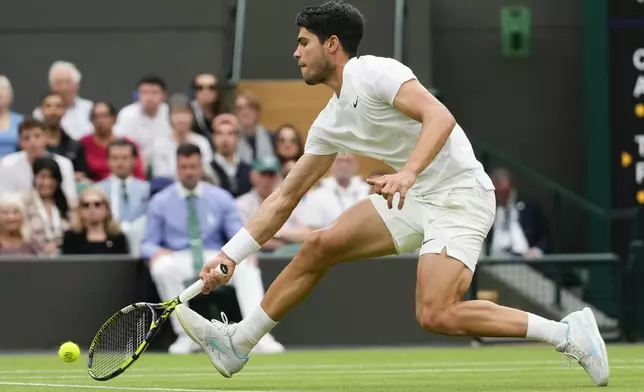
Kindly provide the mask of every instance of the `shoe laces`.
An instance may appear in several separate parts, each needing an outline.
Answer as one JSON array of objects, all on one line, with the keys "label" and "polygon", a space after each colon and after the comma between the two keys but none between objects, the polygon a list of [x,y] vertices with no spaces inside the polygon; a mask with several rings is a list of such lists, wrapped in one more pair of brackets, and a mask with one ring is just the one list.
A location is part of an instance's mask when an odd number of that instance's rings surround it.
[{"label": "shoe laces", "polygon": [[248,355],[242,355],[238,353],[233,343],[232,339],[232,335],[229,331],[232,326],[237,323],[230,323],[225,312],[220,313],[222,321],[220,322],[214,318],[211,322],[218,322],[224,324],[225,332],[226,336],[229,340],[231,349],[236,357],[241,360],[247,360],[249,359]]},{"label": "shoe laces", "polygon": [[566,323],[568,326],[566,346],[562,352],[563,356],[563,362],[566,367],[570,367],[572,362],[571,360],[575,360],[576,362],[580,363],[589,356],[586,351],[572,341],[570,333],[570,324]]},{"label": "shoe laces", "polygon": [[563,359],[565,367],[570,367],[572,362],[571,360],[575,360],[577,362],[582,362],[589,355],[577,345],[569,341],[563,353]]},{"label": "shoe laces", "polygon": [[221,319],[223,321],[220,321],[216,319],[212,319],[211,322],[216,323],[214,324],[219,323],[224,324],[224,327],[226,331],[226,335],[229,336],[231,335],[228,332],[230,327],[234,325],[236,323],[230,323],[228,319],[226,314],[223,312],[220,313]]}]

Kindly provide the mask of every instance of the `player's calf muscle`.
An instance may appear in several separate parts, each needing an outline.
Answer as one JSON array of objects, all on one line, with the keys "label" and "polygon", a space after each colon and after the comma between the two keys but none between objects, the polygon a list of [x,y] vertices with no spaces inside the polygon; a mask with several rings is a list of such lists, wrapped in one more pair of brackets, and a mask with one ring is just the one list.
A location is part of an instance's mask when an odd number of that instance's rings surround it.
[{"label": "player's calf muscle", "polygon": [[527,314],[522,311],[501,306],[492,302],[479,300],[460,301],[444,307],[430,306],[420,306],[417,310],[417,319],[423,329],[429,332],[454,336],[495,337],[508,337],[525,338],[527,328]]}]

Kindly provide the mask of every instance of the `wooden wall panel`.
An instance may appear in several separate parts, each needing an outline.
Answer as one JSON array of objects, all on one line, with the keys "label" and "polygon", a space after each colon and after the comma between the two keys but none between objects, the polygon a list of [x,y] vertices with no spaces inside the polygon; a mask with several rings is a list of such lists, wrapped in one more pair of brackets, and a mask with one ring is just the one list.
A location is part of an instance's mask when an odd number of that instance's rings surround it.
[{"label": "wooden wall panel", "polygon": [[[320,111],[324,108],[330,98],[332,93],[329,88],[323,85],[309,86],[300,80],[244,80],[239,83],[238,89],[251,91],[258,96],[262,103],[262,112],[261,121],[268,129],[274,129],[283,124],[290,123],[296,126],[305,138],[308,130]],[[374,171],[379,170],[391,172],[391,168],[385,164],[371,158],[359,157],[360,167],[360,175],[365,176]]]}]

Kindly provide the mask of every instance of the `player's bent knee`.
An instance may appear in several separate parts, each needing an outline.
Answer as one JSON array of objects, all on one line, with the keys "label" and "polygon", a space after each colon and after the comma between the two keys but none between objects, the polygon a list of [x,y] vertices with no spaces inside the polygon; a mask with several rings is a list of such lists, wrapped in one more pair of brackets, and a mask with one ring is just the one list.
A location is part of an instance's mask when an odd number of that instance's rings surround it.
[{"label": "player's bent knee", "polygon": [[416,312],[417,320],[423,329],[429,332],[447,335],[461,335],[460,331],[456,329],[451,319],[451,313],[448,309],[444,309],[427,307],[423,307]]},{"label": "player's bent knee", "polygon": [[335,251],[337,247],[337,242],[332,234],[326,229],[321,229],[315,231],[310,234],[306,241],[305,240],[300,251],[300,259],[313,262],[317,265],[322,262],[332,264]]}]

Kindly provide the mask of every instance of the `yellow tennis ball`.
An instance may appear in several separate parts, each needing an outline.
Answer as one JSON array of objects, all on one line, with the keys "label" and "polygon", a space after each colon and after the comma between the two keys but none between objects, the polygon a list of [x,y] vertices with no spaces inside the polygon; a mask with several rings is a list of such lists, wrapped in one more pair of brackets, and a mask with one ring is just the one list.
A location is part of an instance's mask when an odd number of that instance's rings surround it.
[{"label": "yellow tennis ball", "polygon": [[78,345],[72,342],[66,342],[60,346],[58,353],[60,358],[65,362],[70,363],[76,361],[80,356],[80,349]]}]

